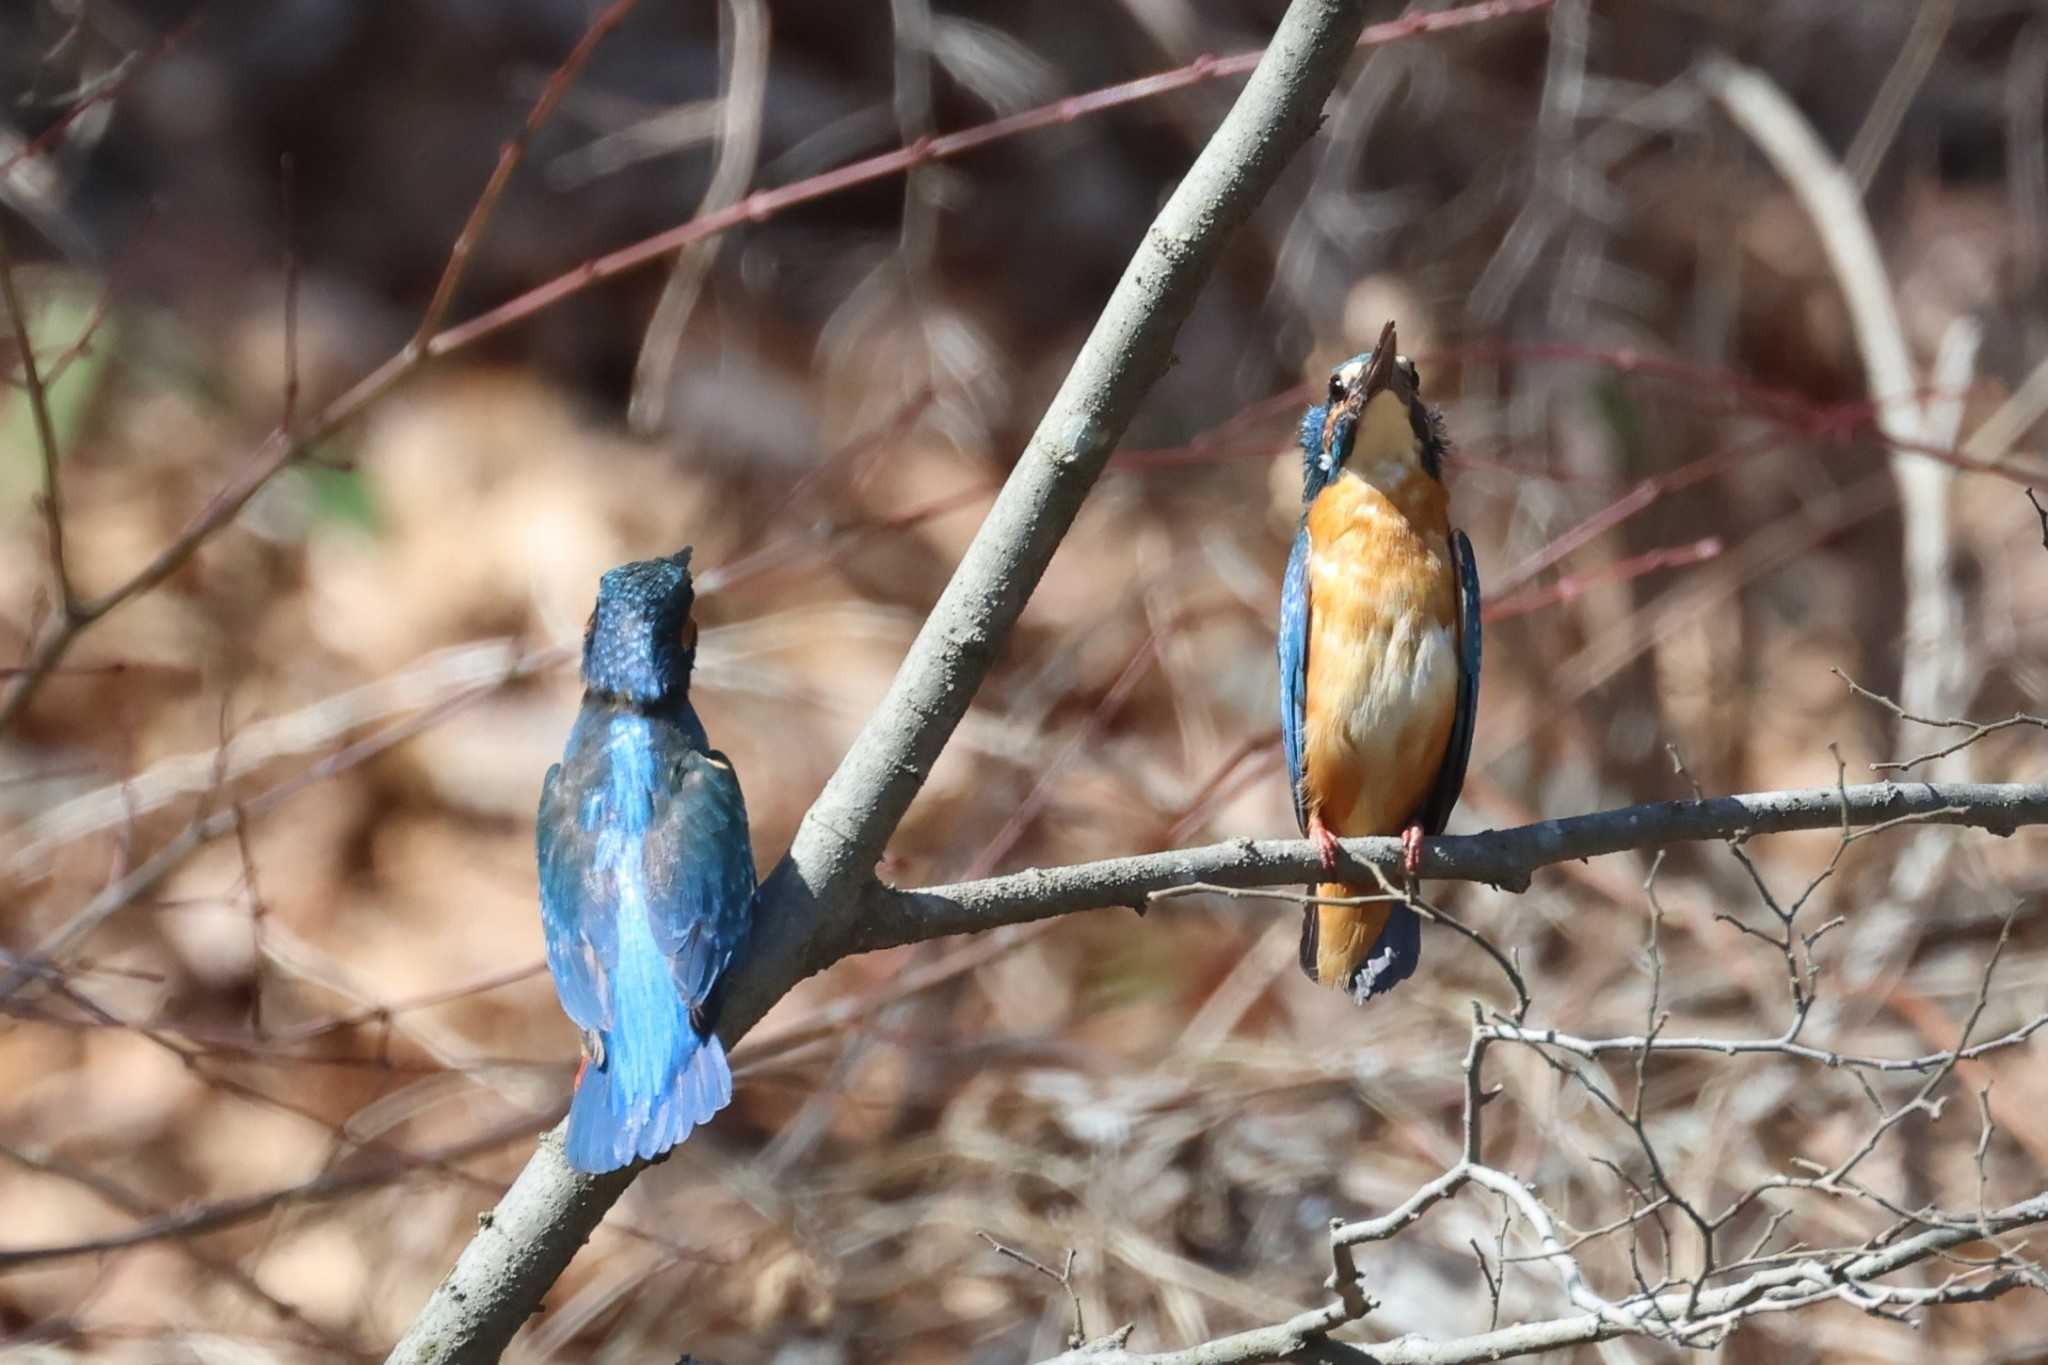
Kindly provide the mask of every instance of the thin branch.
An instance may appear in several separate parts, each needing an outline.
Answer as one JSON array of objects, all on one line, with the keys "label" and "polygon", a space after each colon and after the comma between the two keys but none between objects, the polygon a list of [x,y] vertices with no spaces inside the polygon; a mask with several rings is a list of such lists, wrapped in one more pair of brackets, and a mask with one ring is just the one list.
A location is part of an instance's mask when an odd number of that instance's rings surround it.
[{"label": "thin branch", "polygon": [[[719,52],[724,73],[712,173],[694,217],[701,217],[727,208],[739,199],[756,172],[767,88],[770,20],[766,0],[721,0]],[[685,328],[716,256],[716,247],[677,252],[668,279],[644,333],[628,410],[628,425],[640,432],[657,432],[665,423],[675,364]]]},{"label": "thin branch", "polygon": [[[1522,890],[1535,870],[1568,861],[1697,840],[1726,840],[1783,832],[1871,826],[1908,817],[2005,833],[2048,822],[2048,784],[1880,784],[1819,788],[1639,805],[1474,835],[1437,837],[1424,843],[1422,870],[1425,879],[1477,881]],[[1200,847],[1020,872],[972,882],[906,892],[875,887],[860,916],[845,926],[842,952],[866,951],[1087,910],[1139,906],[1153,893],[1200,882],[1229,887],[1265,887],[1312,879],[1321,866],[1308,840],[1237,840]],[[1394,875],[1402,856],[1399,839],[1342,839],[1343,871],[1356,881],[1370,881],[1374,868]]]},{"label": "thin branch", "polygon": [[295,427],[300,388],[298,327],[300,272],[298,245],[295,159],[287,153],[280,158],[280,216],[283,241],[283,334],[284,386],[278,428],[288,434]]},{"label": "thin branch", "polygon": [[[180,1239],[180,1251],[201,1269],[220,1278],[307,1337],[306,1344],[328,1352],[366,1358],[372,1354],[357,1343],[345,1343],[306,1316],[302,1310],[271,1293],[233,1259],[203,1244]],[[109,1176],[54,1159],[0,1144],[0,1155],[28,1170],[74,1184],[134,1218],[160,1218],[162,1210]]]},{"label": "thin branch", "polygon": [[1065,1291],[1071,1303],[1073,1321],[1068,1343],[1070,1347],[1079,1346],[1087,1339],[1081,1299],[1074,1286],[1072,1277],[1076,1253],[1075,1249],[1068,1248],[1062,1269],[1057,1271],[1025,1253],[1003,1243],[985,1230],[978,1230],[977,1235],[999,1255],[1012,1260],[1051,1280]]},{"label": "thin branch", "polygon": [[1585,1038],[1546,1027],[1526,1027],[1504,1020],[1488,1023],[1483,1031],[1489,1039],[1560,1049],[1591,1060],[1608,1054],[1675,1053],[1697,1052],[1731,1056],[1751,1055],[1793,1057],[1833,1068],[1892,1073],[1938,1071],[1958,1061],[1968,1061],[2023,1044],[2048,1026],[2047,1013],[1992,1039],[1951,1050],[1909,1057],[1890,1058],[1851,1054],[1798,1043],[1783,1035],[1766,1038],[1728,1038],[1650,1035]]},{"label": "thin branch", "polygon": [[1905,114],[1930,74],[1954,18],[1955,0],[1927,0],[1918,7],[1905,39],[1844,159],[1845,167],[1860,193],[1868,191],[1903,122]]},{"label": "thin branch", "polygon": [[1320,1360],[1365,1362],[1376,1358],[1345,1348],[1329,1352],[1328,1333],[1352,1320],[1340,1301],[1309,1310],[1281,1323],[1228,1336],[1182,1350],[1153,1353],[1132,1352],[1124,1347],[1130,1329],[1124,1329],[1110,1338],[1088,1343],[1047,1361],[1044,1365],[1264,1365],[1268,1362]]},{"label": "thin branch", "polygon": [[189,17],[166,33],[147,51],[131,53],[100,78],[48,126],[11,156],[0,162],[0,182],[12,175],[18,167],[51,151],[61,142],[75,123],[89,110],[118,96],[132,80],[163,59],[189,37],[206,13],[204,6],[195,9]]},{"label": "thin branch", "polygon": [[1552,583],[1488,601],[1483,608],[1483,621],[1489,624],[1575,600],[1596,586],[1628,581],[1669,568],[1686,567],[1719,557],[1725,547],[1720,536],[1707,536],[1689,544],[1664,547],[1581,572],[1561,576]]},{"label": "thin branch", "polygon": [[430,302],[404,355],[411,360],[420,359],[446,316],[470,264],[471,258],[532,138],[551,116],[598,46],[634,9],[638,0],[615,0],[592,20],[574,48],[552,74],[516,134],[502,145],[497,163],[457,237]]},{"label": "thin branch", "polygon": [[80,609],[66,564],[61,489],[60,451],[45,386],[17,282],[12,248],[4,224],[0,224],[0,301],[4,301],[20,355],[24,384],[36,432],[44,476],[41,504],[46,530],[48,555],[60,624],[68,625]]},{"label": "thin branch", "polygon": [[528,1114],[425,1155],[324,1174],[296,1185],[222,1201],[143,1221],[121,1232],[79,1241],[0,1249],[0,1272],[157,1242],[191,1238],[251,1221],[281,1208],[329,1200],[390,1184],[422,1170],[442,1170],[449,1162],[486,1152],[524,1138],[545,1118]]},{"label": "thin branch", "polygon": [[1911,713],[1893,699],[1861,686],[1838,668],[1830,668],[1856,695],[1886,709],[1901,721],[1933,728],[1966,729],[1970,732],[1962,739],[1944,748],[1901,760],[1874,762],[1869,765],[1874,772],[1906,772],[1919,765],[1944,758],[1969,747],[1990,734],[2017,727],[2048,729],[2048,717],[2019,713],[1992,722],[1978,722],[1963,718],[1931,718]]},{"label": "thin branch", "polygon": [[1716,56],[1704,62],[1700,74],[1704,87],[1765,153],[1806,210],[1828,254],[1850,312],[1870,394],[1878,406],[1878,424],[1887,435],[1922,439],[1922,416],[1913,366],[1886,272],[1856,184],[1830,154],[1799,110],[1768,75]]},{"label": "thin branch", "polygon": [[0,1003],[52,967],[59,957],[121,909],[149,892],[200,847],[233,832],[246,821],[257,819],[296,795],[433,726],[453,712],[479,700],[513,678],[527,675],[558,660],[560,651],[549,648],[530,654],[498,678],[485,680],[371,736],[345,746],[251,798],[194,818],[146,859],[109,884],[27,954],[13,960],[0,978]]}]

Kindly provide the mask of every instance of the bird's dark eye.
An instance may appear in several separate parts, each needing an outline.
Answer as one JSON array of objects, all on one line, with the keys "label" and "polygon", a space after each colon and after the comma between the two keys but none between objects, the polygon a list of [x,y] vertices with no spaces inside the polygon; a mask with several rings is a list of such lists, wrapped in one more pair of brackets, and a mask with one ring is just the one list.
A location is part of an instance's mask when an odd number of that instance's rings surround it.
[{"label": "bird's dark eye", "polygon": [[1344,395],[1344,383],[1340,375],[1332,374],[1328,388],[1328,400],[1333,403],[1341,400]]},{"label": "bird's dark eye", "polygon": [[1419,392],[1420,386],[1419,372],[1413,361],[1405,357],[1397,357],[1397,364],[1408,381],[1411,388]]}]

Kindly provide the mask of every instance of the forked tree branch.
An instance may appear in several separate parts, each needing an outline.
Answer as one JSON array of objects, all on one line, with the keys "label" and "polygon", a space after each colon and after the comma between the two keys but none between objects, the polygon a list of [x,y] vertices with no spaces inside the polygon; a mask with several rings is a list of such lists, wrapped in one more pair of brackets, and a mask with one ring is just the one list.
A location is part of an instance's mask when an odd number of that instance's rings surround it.
[{"label": "forked tree branch", "polygon": [[[874,865],[975,693],[1143,396],[1170,363],[1173,340],[1228,241],[1311,134],[1366,21],[1364,0],[1294,0],[1232,109],[1149,229],[1050,406],[880,704],[798,829],[789,853],[763,886],[748,954],[728,986],[720,1031],[729,1048],[794,984],[837,958],[833,945],[876,888]],[[550,1134],[394,1350],[391,1362],[494,1361],[635,1173],[592,1177],[571,1171]]]}]

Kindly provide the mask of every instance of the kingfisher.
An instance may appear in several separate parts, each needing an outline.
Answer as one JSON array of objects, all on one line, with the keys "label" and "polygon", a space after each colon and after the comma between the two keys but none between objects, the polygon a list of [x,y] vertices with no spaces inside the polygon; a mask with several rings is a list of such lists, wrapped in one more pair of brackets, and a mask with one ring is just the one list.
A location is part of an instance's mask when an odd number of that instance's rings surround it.
[{"label": "kingfisher", "polygon": [[[1441,834],[1463,786],[1475,723],[1481,663],[1480,590],[1471,541],[1450,525],[1441,465],[1447,442],[1440,414],[1423,402],[1417,367],[1398,352],[1395,324],[1389,320],[1373,349],[1338,366],[1330,376],[1326,400],[1305,413],[1299,436],[1304,458],[1303,512],[1283,580],[1278,641],[1283,740],[1298,825],[1316,847],[1326,874],[1338,867],[1338,837],[1401,834],[1409,880],[1418,874],[1423,837]],[[1361,1004],[1411,976],[1420,958],[1420,919],[1411,907],[1393,902],[1352,905],[1318,903],[1370,894],[1367,888],[1322,881],[1305,909],[1299,962],[1310,979],[1344,991]]]},{"label": "kingfisher", "polygon": [[673,556],[617,566],[603,575],[583,640],[581,672],[586,691],[560,763],[550,768],[543,783],[536,830],[541,910],[549,965],[561,1005],[583,1036],[581,1053],[564,1152],[575,1169],[598,1174],[662,1155],[731,1101],[729,1062],[709,1016],[713,992],[750,928],[756,877],[742,792],[730,760],[712,748],[688,697],[697,640],[688,546]]}]

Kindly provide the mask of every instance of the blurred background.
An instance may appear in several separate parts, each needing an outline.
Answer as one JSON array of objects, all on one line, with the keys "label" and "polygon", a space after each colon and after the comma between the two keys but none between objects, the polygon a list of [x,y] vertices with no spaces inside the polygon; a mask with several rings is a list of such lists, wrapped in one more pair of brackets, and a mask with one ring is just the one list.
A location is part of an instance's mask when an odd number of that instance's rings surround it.
[{"label": "blurred background", "polygon": [[[17,956],[101,911],[0,1017],[0,1352],[45,1362],[379,1358],[564,1105],[577,1044],[541,968],[531,813],[577,703],[572,648],[603,568],[693,543],[704,587],[697,706],[742,775],[764,872],[873,705],[1150,219],[1240,86],[1206,81],[827,193],[542,308],[420,374],[318,443],[157,586],[95,623],[0,733],[0,943]],[[2048,685],[2048,547],[2023,489],[2041,454],[2048,325],[2048,15],[2036,0],[1882,0],[1853,4],[1561,0],[1550,10],[1387,44],[1356,57],[1316,139],[1227,252],[1177,350],[891,850],[886,875],[905,885],[1293,829],[1278,748],[1272,622],[1300,487],[1295,421],[1328,370],[1393,318],[1453,436],[1452,510],[1476,542],[1493,615],[1473,771],[1454,833],[1689,794],[1831,784],[1947,741],[1851,694],[1839,676],[1946,716],[2041,711]],[[1453,1160],[1470,1003],[1509,998],[1483,953],[1432,930],[1417,978],[1363,1012],[1300,977],[1289,905],[1202,897],[858,958],[802,985],[740,1047],[733,1108],[635,1184],[513,1348],[520,1361],[1022,1362],[1057,1352],[1073,1317],[1066,1290],[992,1250],[981,1233],[1071,1274],[1090,1334],[1130,1321],[1152,1349],[1274,1320],[1322,1300],[1327,1220],[1385,1211]],[[299,0],[257,7],[147,0],[21,0],[0,12],[0,208],[63,459],[66,554],[81,593],[122,584],[256,460],[283,413],[300,424],[407,343],[498,154],[600,7],[585,0]],[[448,316],[457,323],[648,234],[897,147],[1262,43],[1284,6],[1269,0],[726,2],[640,6],[597,49],[511,180]],[[1903,1057],[1954,1044],[2006,913],[2019,908],[1975,1037],[2044,1011],[2043,839],[1911,828],[1849,847],[1825,833],[1751,843],[1758,876],[1785,901],[1841,854],[1801,923],[1830,921],[1811,1036],[1821,1046]],[[1553,868],[1522,896],[1457,885],[1442,904],[1518,953],[1542,1022],[1590,1036],[1642,1031],[1653,871],[1665,1006],[1680,1031],[1768,1037],[1789,1020],[1780,955],[1716,915],[1773,924],[1750,875],[1723,847]],[[1798,1160],[1840,1161],[1874,1114],[1855,1077],[1775,1057],[1655,1063],[1644,1111],[1672,1182],[1715,1208]],[[1808,213],[1696,76],[1713,51],[1768,74],[1858,184],[1914,364],[1931,459],[1880,442],[1850,311]],[[2039,1040],[1961,1068],[1945,1117],[1901,1122],[1859,1170],[1904,1206],[2033,1195],[2048,1155],[2048,1077]],[[1359,1261],[1383,1306],[1364,1333],[1457,1336],[1508,1323],[1571,1311],[1491,1200],[1469,1193]],[[1532,1051],[1497,1051],[1489,1152],[1581,1230],[1627,1217],[1645,1161],[1634,1134]],[[1760,1320],[1722,1349],[1732,1361],[2048,1360],[2048,1304],[2033,1290],[1905,1326],[1838,1306]],[[51,609],[35,423],[17,384],[0,391],[0,640],[20,658]],[[1860,1241],[1888,1221],[1863,1203],[1785,1194],[1736,1226],[1745,1243],[1782,1206],[1781,1244]],[[1586,1267],[1612,1293],[1697,1257],[1650,1226],[1588,1244]],[[2039,781],[2043,737],[2021,726],[1913,774]]]}]

